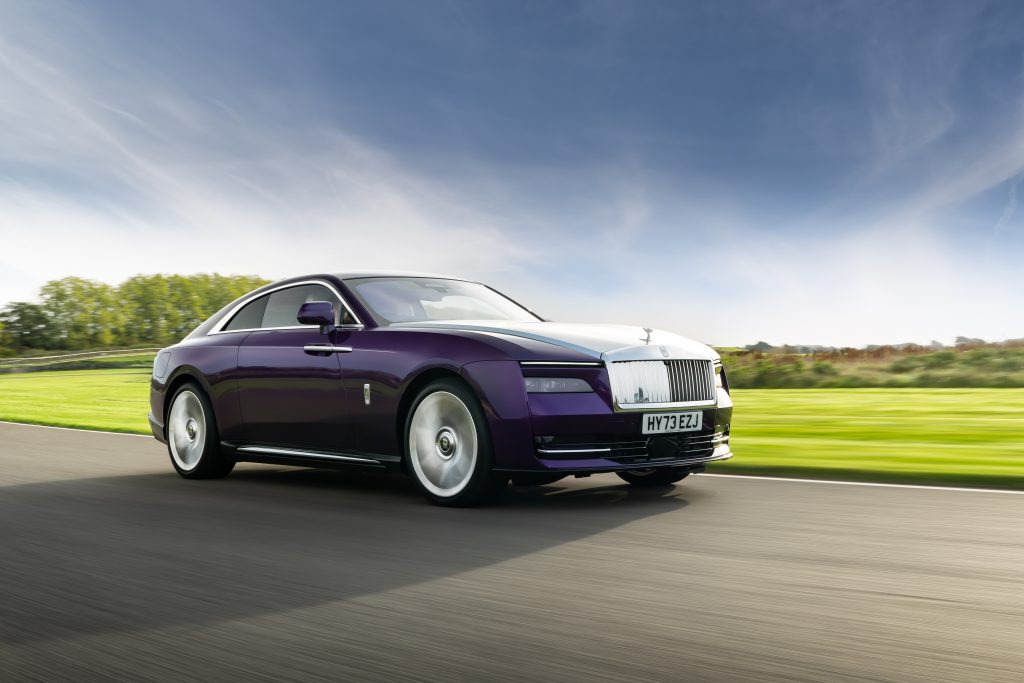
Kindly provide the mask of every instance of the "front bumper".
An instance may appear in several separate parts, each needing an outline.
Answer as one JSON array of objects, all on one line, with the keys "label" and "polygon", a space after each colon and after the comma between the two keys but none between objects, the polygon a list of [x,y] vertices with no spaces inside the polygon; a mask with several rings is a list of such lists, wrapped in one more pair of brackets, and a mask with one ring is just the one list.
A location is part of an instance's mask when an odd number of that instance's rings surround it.
[{"label": "front bumper", "polygon": [[640,469],[679,468],[688,468],[702,471],[708,463],[727,460],[733,456],[730,447],[726,444],[715,449],[707,455],[688,457],[639,458],[626,462],[605,458],[593,458],[568,460],[564,459],[555,460],[538,458],[538,462],[548,471],[570,474],[595,473]]},{"label": "front bumper", "polygon": [[716,405],[702,409],[702,429],[698,431],[659,435],[642,435],[643,411],[613,411],[605,400],[594,393],[530,395],[530,421],[534,451],[528,462],[499,468],[505,471],[542,471],[572,474],[610,472],[635,469],[689,468],[699,472],[706,464],[731,459],[730,437],[732,404],[727,392],[721,391]]},{"label": "front bumper", "polygon": [[155,416],[150,411],[148,418],[151,430],[155,438],[162,443],[166,443],[166,438],[164,432],[164,425],[158,422]]}]

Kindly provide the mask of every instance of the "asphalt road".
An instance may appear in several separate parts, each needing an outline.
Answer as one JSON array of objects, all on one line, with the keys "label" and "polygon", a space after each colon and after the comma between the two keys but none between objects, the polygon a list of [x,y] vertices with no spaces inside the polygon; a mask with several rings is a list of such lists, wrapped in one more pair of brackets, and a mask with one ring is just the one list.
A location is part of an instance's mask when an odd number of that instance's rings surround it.
[{"label": "asphalt road", "polygon": [[698,476],[663,491],[632,490],[611,475],[510,492],[499,506],[462,511],[431,507],[403,477],[241,465],[225,480],[192,483],[173,474],[162,446],[146,438],[0,424],[0,680],[114,679],[461,681],[777,680],[782,681],[1021,681],[1024,674],[1024,495],[868,487]]}]

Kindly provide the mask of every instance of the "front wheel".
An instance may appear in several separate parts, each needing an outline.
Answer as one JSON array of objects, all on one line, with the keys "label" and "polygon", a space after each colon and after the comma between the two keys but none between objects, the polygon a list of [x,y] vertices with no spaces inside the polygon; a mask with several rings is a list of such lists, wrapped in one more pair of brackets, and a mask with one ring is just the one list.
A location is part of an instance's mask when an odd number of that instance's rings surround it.
[{"label": "front wheel", "polygon": [[493,471],[492,446],[485,416],[477,398],[467,386],[455,380],[440,380],[430,384],[418,395],[411,408],[406,427],[406,443],[409,469],[421,490],[432,503],[448,506],[469,506],[481,504],[495,497],[507,484],[508,478]]},{"label": "front wheel", "polygon": [[637,486],[665,486],[677,483],[689,475],[689,470],[677,468],[664,468],[662,469],[643,469],[620,471],[616,473],[619,477],[628,483]]},{"label": "front wheel", "polygon": [[190,479],[215,478],[226,476],[233,468],[235,463],[224,456],[220,447],[218,431],[212,406],[203,391],[196,384],[186,383],[174,393],[167,416],[167,443],[172,465],[182,477]]}]

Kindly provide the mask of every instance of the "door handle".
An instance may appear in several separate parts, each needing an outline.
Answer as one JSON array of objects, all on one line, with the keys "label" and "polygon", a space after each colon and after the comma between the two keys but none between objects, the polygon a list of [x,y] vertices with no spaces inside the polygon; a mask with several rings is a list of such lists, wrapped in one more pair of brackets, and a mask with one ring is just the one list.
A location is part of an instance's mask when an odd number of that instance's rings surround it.
[{"label": "door handle", "polygon": [[353,351],[353,347],[341,346],[336,346],[328,344],[311,344],[303,347],[305,353],[313,355],[336,353],[349,353]]}]

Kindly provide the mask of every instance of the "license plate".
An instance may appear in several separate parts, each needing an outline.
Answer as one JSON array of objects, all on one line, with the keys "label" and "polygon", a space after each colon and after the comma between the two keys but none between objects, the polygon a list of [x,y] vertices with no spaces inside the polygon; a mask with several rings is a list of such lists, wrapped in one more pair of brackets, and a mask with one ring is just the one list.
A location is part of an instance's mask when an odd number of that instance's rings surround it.
[{"label": "license plate", "polygon": [[652,413],[644,414],[642,420],[642,434],[655,434],[697,431],[702,428],[703,412],[697,411],[695,412],[663,413]]}]

